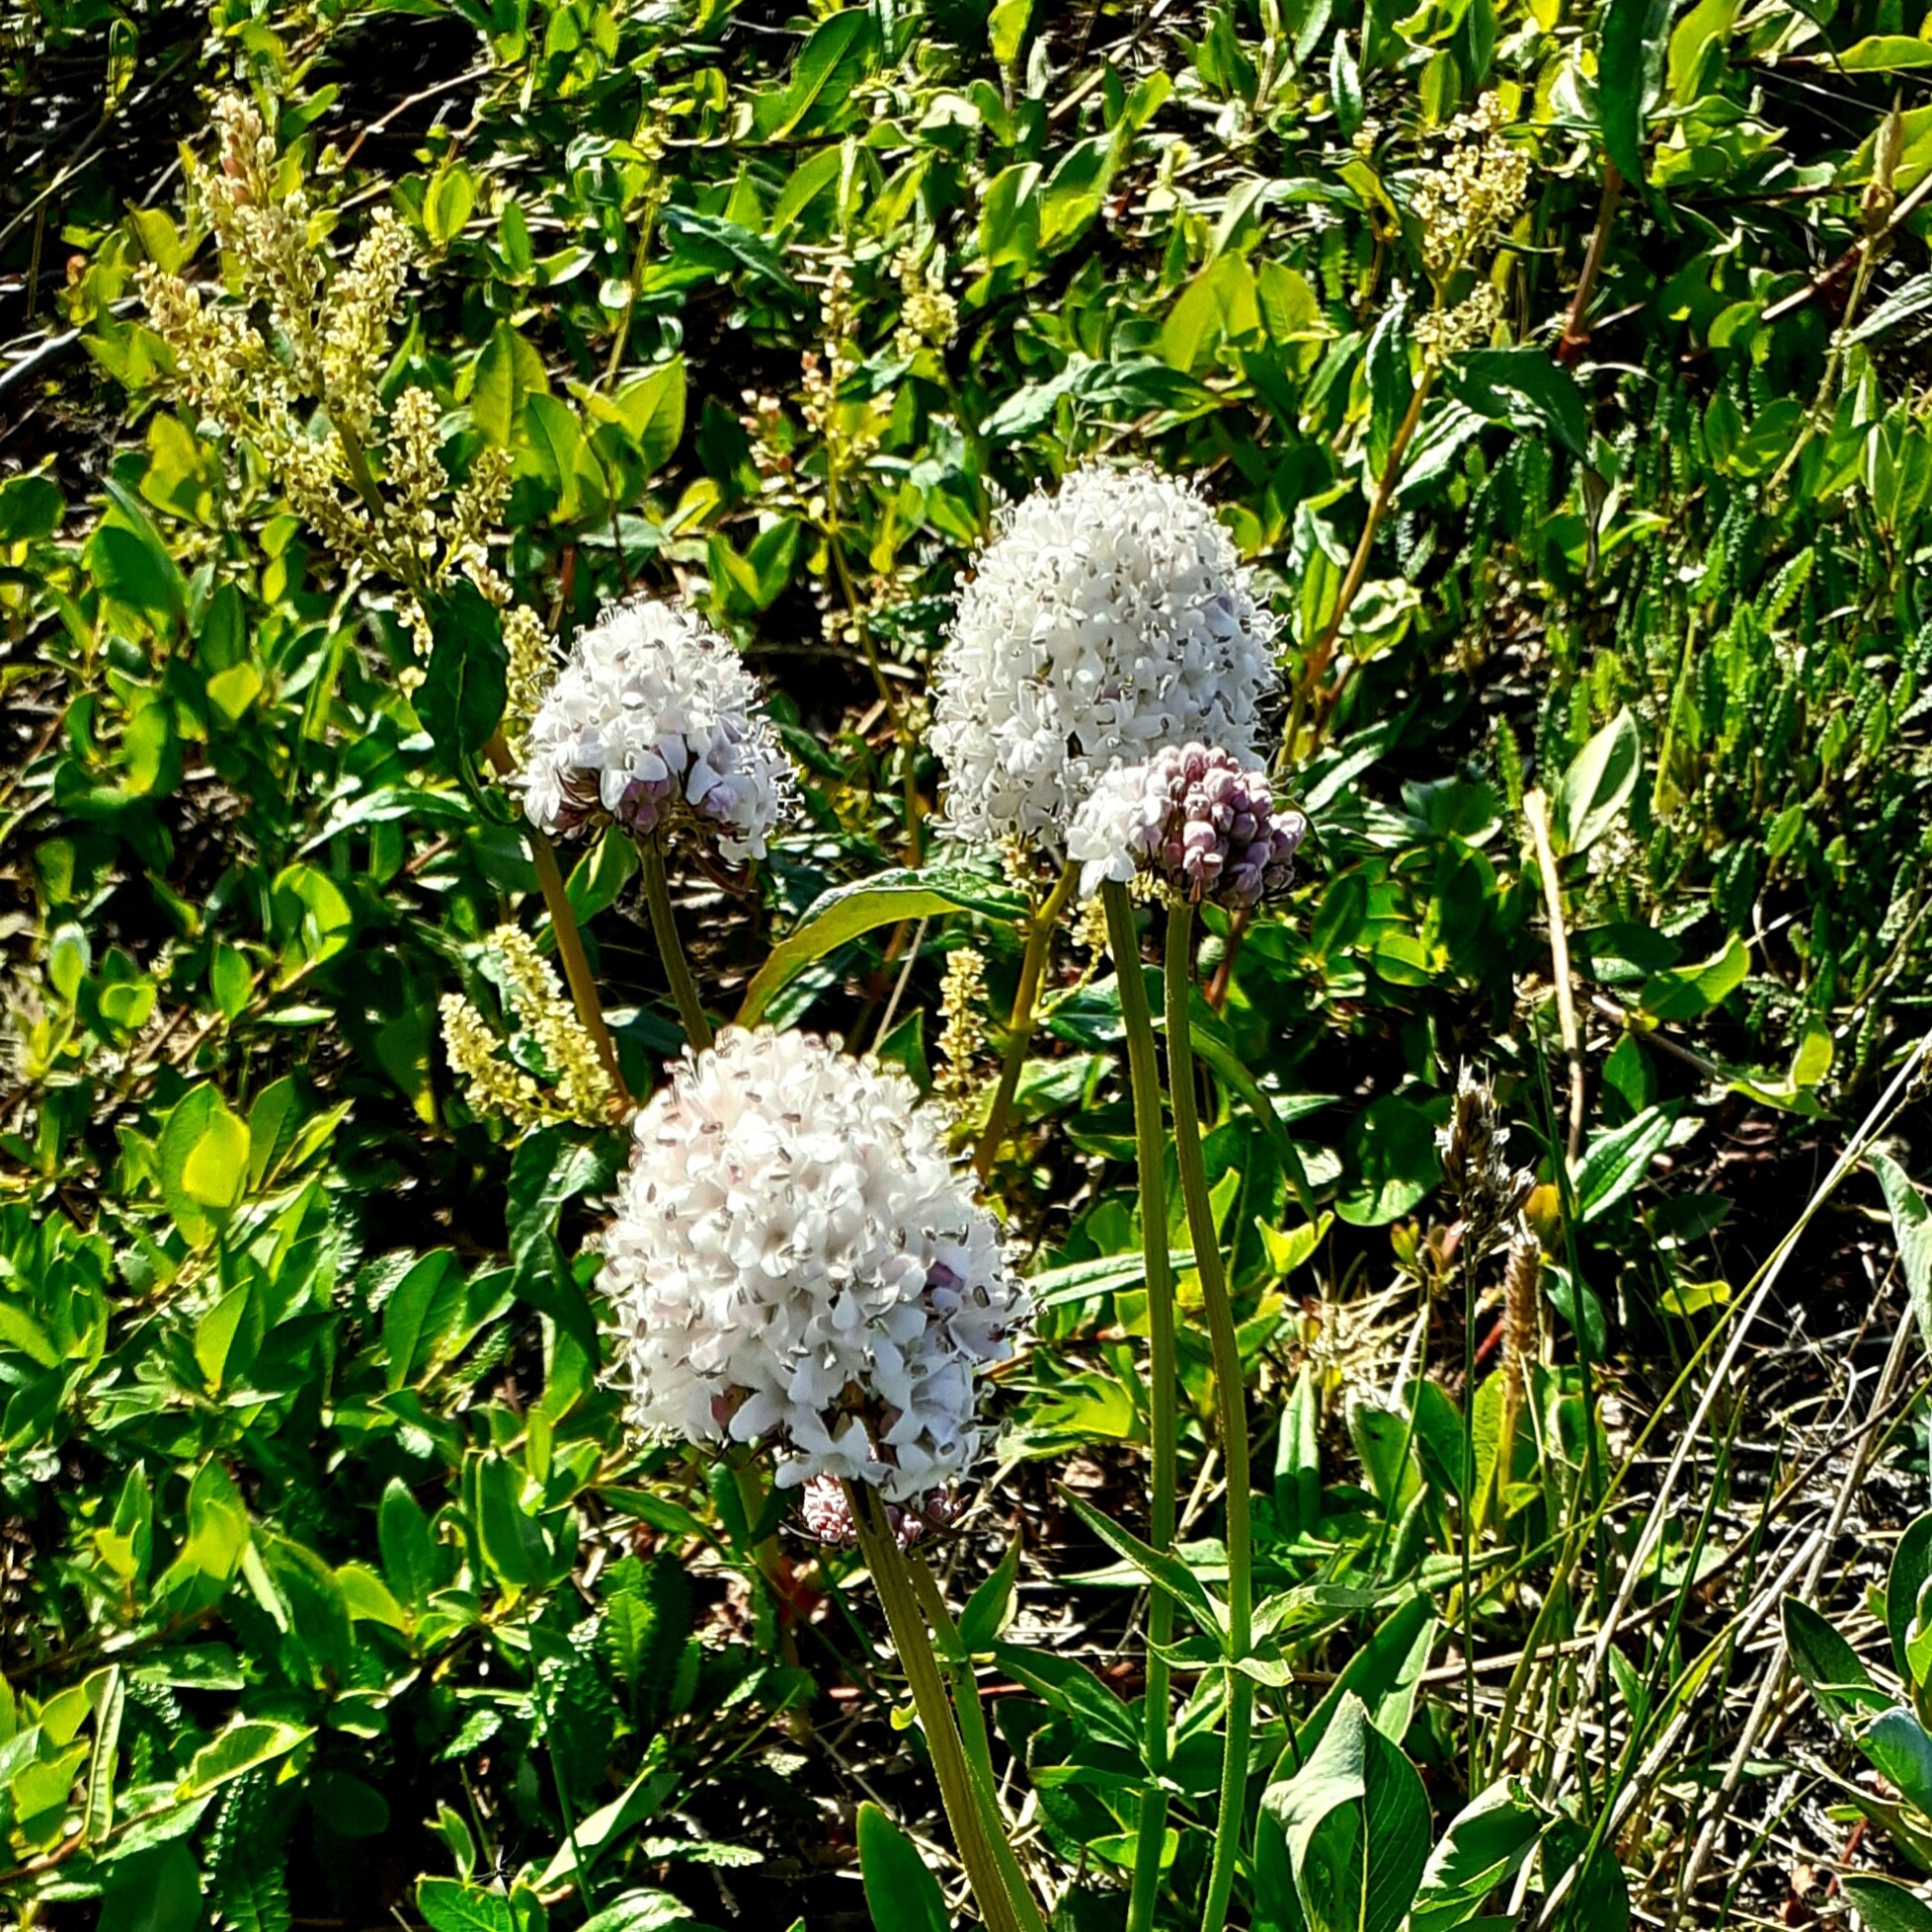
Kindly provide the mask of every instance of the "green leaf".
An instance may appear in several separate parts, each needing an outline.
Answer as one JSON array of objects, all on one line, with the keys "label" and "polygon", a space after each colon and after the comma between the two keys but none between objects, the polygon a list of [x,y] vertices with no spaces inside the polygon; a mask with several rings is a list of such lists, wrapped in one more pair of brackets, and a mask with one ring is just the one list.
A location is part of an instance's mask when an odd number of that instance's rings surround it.
[{"label": "green leaf", "polygon": [[1892,1219],[1911,1306],[1917,1318],[1922,1343],[1932,1351],[1932,1211],[1902,1168],[1885,1153],[1875,1151],[1868,1157],[1879,1178]]},{"label": "green leaf", "polygon": [[1932,66],[1932,42],[1914,37],[1882,34],[1865,37],[1836,56],[1819,55],[1820,62],[1851,72],[1886,72]]},{"label": "green leaf", "polygon": [[1882,1712],[1859,1733],[1858,1742],[1869,1759],[1921,1814],[1932,1814],[1932,1737],[1913,1713],[1901,1707]]},{"label": "green leaf", "polygon": [[1161,349],[1164,359],[1175,367],[1191,373],[1212,364],[1223,343],[1252,336],[1261,325],[1254,277],[1245,260],[1236,255],[1224,255],[1207,267],[1180,292],[1162,329]]},{"label": "green leaf", "polygon": [[862,1880],[867,1906],[876,1932],[949,1932],[950,1919],[940,1888],[914,1845],[879,1807],[867,1801],[858,1807],[857,1835]]},{"label": "green leaf", "polygon": [[1646,982],[1641,1003],[1644,1012],[1658,1021],[1681,1021],[1700,1017],[1719,1006],[1748,976],[1750,951],[1742,939],[1733,935],[1719,953],[1701,963],[1659,972]]},{"label": "green leaf", "polygon": [[187,1845],[177,1839],[117,1860],[102,1901],[95,1932],[191,1932],[201,1918],[202,1900],[201,1877],[194,1856]]},{"label": "green leaf", "polygon": [[65,512],[60,490],[50,478],[40,475],[17,475],[0,484],[0,543],[8,544],[49,537],[58,529]]},{"label": "green leaf", "polygon": [[245,1720],[236,1723],[196,1753],[174,1794],[179,1803],[204,1796],[251,1771],[286,1756],[313,1734],[313,1727],[298,1727],[277,1721]]},{"label": "green leaf", "polygon": [[1137,1715],[1091,1671],[1075,1659],[1043,1650],[1001,1643],[992,1651],[1001,1668],[1088,1734],[1137,1753],[1141,1746]]},{"label": "green leaf", "polygon": [[1491,1892],[1511,1879],[1538,1844],[1545,1821],[1544,1813],[1512,1785],[1502,1782],[1478,1795],[1456,1816],[1430,1854],[1415,1895],[1407,1932],[1446,1932],[1475,1918]]},{"label": "green leaf", "polygon": [[1668,1143],[1676,1121],[1675,1107],[1650,1107],[1622,1126],[1594,1134],[1582,1157],[1573,1182],[1580,1217],[1586,1223],[1601,1216],[1639,1186],[1654,1159]]},{"label": "green leaf", "polygon": [[1022,1545],[1021,1537],[1016,1533],[999,1566],[976,1587],[957,1621],[960,1641],[968,1656],[989,1650],[1003,1636],[1011,1618]]},{"label": "green leaf", "polygon": [[485,1561],[498,1580],[508,1588],[523,1588],[543,1581],[549,1571],[550,1550],[542,1528],[525,1510],[523,1499],[523,1479],[518,1468],[500,1456],[486,1455],[476,1464],[477,1530]]},{"label": "green leaf", "polygon": [[1292,1536],[1312,1534],[1321,1520],[1321,1484],[1319,1432],[1320,1405],[1310,1362],[1302,1362],[1290,1400],[1284,1405],[1278,1431],[1273,1487],[1276,1513],[1285,1534]]},{"label": "green leaf", "polygon": [[1916,1685],[1917,1673],[1913,1670],[1909,1653],[1910,1641],[1920,1623],[1919,1609],[1926,1582],[1932,1575],[1932,1510],[1919,1515],[1905,1530],[1894,1549],[1886,1584],[1886,1621],[1895,1667],[1906,1684]]},{"label": "green leaf", "polygon": [[1384,1094],[1355,1116],[1343,1135],[1344,1189],[1334,1209],[1343,1221],[1355,1226],[1380,1226],[1408,1212],[1429,1192],[1441,1175],[1433,1123],[1421,1107],[1402,1095]]},{"label": "green leaf", "polygon": [[1022,904],[1016,895],[987,876],[957,868],[938,866],[880,875],[872,880],[829,891],[813,903],[787,937],[774,946],[748,989],[738,1016],[740,1026],[755,1025],[776,996],[805,967],[844,944],[881,926],[958,912],[976,913],[1008,924],[1021,914]]},{"label": "green leaf", "polygon": [[772,206],[766,225],[766,234],[775,239],[782,238],[808,207],[828,189],[838,182],[844,171],[845,155],[840,146],[829,146],[803,162],[795,169]]},{"label": "green leaf", "polygon": [[1348,37],[1346,31],[1335,31],[1329,72],[1329,92],[1334,111],[1337,130],[1344,140],[1351,140],[1364,120],[1365,105],[1359,68],[1348,45]]},{"label": "green leaf", "polygon": [[633,1839],[637,1825],[652,1816],[679,1784],[677,1774],[666,1770],[647,1770],[638,1774],[619,1796],[582,1820],[573,1835],[575,1844],[566,1841],[541,1876],[540,1883],[545,1891],[575,1873],[579,1853],[588,1868],[607,1846]]},{"label": "green leaf", "polygon": [[272,882],[271,899],[277,926],[285,941],[282,963],[289,972],[325,961],[346,947],[354,927],[354,913],[336,880],[313,866],[300,862],[284,867]]},{"label": "green leaf", "polygon": [[775,141],[826,128],[870,69],[880,47],[876,19],[869,8],[853,8],[820,21],[800,50],[789,84],[766,111],[761,103],[760,131],[765,139]]},{"label": "green leaf", "polygon": [[1379,475],[1385,470],[1400,425],[1413,397],[1410,356],[1412,337],[1407,298],[1397,298],[1385,308],[1370,335],[1363,357],[1370,410],[1366,448],[1369,471]]},{"label": "green leaf", "polygon": [[532,393],[525,397],[523,407],[524,435],[535,470],[554,497],[553,521],[567,523],[601,510],[603,497],[602,475],[573,411],[565,401],[551,395]]},{"label": "green leaf", "polygon": [[389,1828],[391,1809],[382,1795],[366,1782],[344,1770],[332,1768],[313,1773],[308,1782],[309,1802],[319,1823],[334,1836],[350,1839],[376,1838]]},{"label": "green leaf", "polygon": [[[385,1385],[392,1393],[406,1386],[427,1363],[430,1348],[445,1324],[430,1322],[430,1314],[455,1264],[451,1250],[440,1248],[416,1260],[392,1290],[382,1307],[381,1331],[385,1357]],[[441,1296],[446,1313],[455,1313],[454,1295]]]},{"label": "green leaf", "polygon": [[191,1089],[174,1106],[165,1119],[157,1145],[157,1168],[163,1201],[182,1234],[194,1245],[202,1246],[213,1237],[213,1224],[186,1186],[185,1169],[209,1120],[223,1105],[216,1088],[205,1083]]},{"label": "green leaf", "polygon": [[0,1342],[15,1348],[43,1368],[53,1368],[61,1361],[61,1353],[45,1330],[30,1312],[4,1293],[0,1293]]},{"label": "green leaf", "polygon": [[1794,1669],[1830,1716],[1842,1722],[1868,1711],[1885,1711],[1888,1701],[1874,1684],[1849,1643],[1814,1609],[1795,1596],[1786,1596],[1782,1606],[1783,1630]]},{"label": "green leaf", "polygon": [[1587,459],[1589,432],[1583,394],[1574,379],[1540,347],[1520,346],[1509,348],[1477,348],[1455,358],[1444,374],[1444,386],[1451,396],[1485,420],[1508,426],[1526,434],[1552,436],[1558,444],[1580,461]]},{"label": "green leaf", "polygon": [[247,713],[264,688],[264,679],[261,670],[252,663],[240,663],[216,673],[208,679],[205,689],[209,704],[224,723],[233,726]]},{"label": "green leaf", "polygon": [[1615,825],[1636,789],[1642,766],[1642,746],[1635,717],[1627,707],[1593,736],[1565,772],[1556,802],[1556,824],[1567,851],[1584,852]]},{"label": "green leaf", "polygon": [[473,422],[489,443],[507,448],[523,421],[525,398],[547,392],[547,381],[538,353],[506,321],[499,321],[479,355],[473,368],[469,400]]},{"label": "green leaf", "polygon": [[424,683],[414,696],[416,710],[443,762],[452,772],[461,773],[497,728],[503,716],[507,685],[507,661],[499,615],[470,582],[460,581],[429,608],[434,641]]},{"label": "green leaf", "polygon": [[1396,1606],[1347,1661],[1338,1678],[1296,1734],[1296,1749],[1304,1761],[1316,1749],[1344,1698],[1353,1696],[1367,1708],[1374,1726],[1398,1743],[1407,1732],[1423,1673],[1439,1628],[1428,1598],[1416,1593]]},{"label": "green leaf", "polygon": [[418,1881],[415,1899],[424,1918],[435,1932],[519,1932],[509,1901],[504,1895],[455,1879],[426,1878]]},{"label": "green leaf", "polygon": [[1226,1647],[1228,1632],[1225,1614],[1186,1563],[1176,1556],[1154,1550],[1075,1492],[1063,1489],[1063,1498],[1093,1534],[1194,1618],[1202,1630]]},{"label": "green leaf", "polygon": [[1569,1874],[1574,1874],[1554,1920],[1555,1932],[1630,1932],[1632,1918],[1627,1882],[1612,1842],[1600,1842],[1590,1851],[1590,1828],[1565,1816],[1551,1821],[1544,1843],[1542,1860],[1544,1887],[1551,1891]]},{"label": "green leaf", "polygon": [[550,1319],[576,1343],[591,1364],[601,1359],[597,1320],[553,1234],[560,1211],[569,1199],[605,1183],[613,1176],[615,1156],[609,1144],[572,1142],[554,1128],[524,1137],[513,1159],[510,1182],[510,1223],[515,1294]]},{"label": "green leaf", "polygon": [[189,1198],[202,1208],[224,1213],[232,1210],[240,1201],[247,1187],[251,1142],[247,1125],[223,1104],[211,1109],[181,1168],[180,1185]]},{"label": "green leaf", "polygon": [[625,383],[612,399],[613,406],[641,451],[646,473],[654,472],[668,462],[682,441],[685,420],[686,370],[682,355]]},{"label": "green leaf", "polygon": [[115,1781],[125,1697],[125,1689],[121,1666],[111,1664],[100,1676],[100,1691],[95,1717],[95,1733],[90,1755],[82,1828],[86,1841],[97,1846],[113,1831],[115,1804]]},{"label": "green leaf", "polygon": [[[1096,1257],[1048,1269],[1027,1278],[1027,1287],[1036,1307],[1043,1308],[1082,1301],[1126,1288],[1139,1288],[1145,1281],[1145,1265],[1138,1251]],[[1194,1265],[1192,1249],[1172,1249],[1169,1258],[1175,1271]]]},{"label": "green leaf", "polygon": [[401,1479],[392,1477],[384,1489],[377,1517],[377,1536],[383,1570],[392,1591],[406,1604],[419,1610],[427,1606],[432,1593],[441,1585],[443,1573],[429,1518]]},{"label": "green leaf", "polygon": [[407,1631],[411,1620],[405,1607],[374,1570],[361,1563],[347,1563],[334,1571],[335,1584],[352,1621],[372,1622],[397,1631]]},{"label": "green leaf", "polygon": [[988,41],[996,63],[1004,70],[1010,70],[1017,60],[1031,19],[1033,0],[997,0],[988,17]]},{"label": "green leaf", "polygon": [[595,1913],[584,1922],[578,1932],[651,1932],[691,1919],[694,1915],[684,1902],[667,1892],[646,1889],[631,1892]]},{"label": "green leaf", "polygon": [[247,1313],[252,1293],[252,1282],[244,1280],[220,1298],[196,1324],[193,1340],[193,1352],[210,1391],[219,1391],[223,1382],[227,1361],[243,1317]]},{"label": "green leaf", "polygon": [[274,1177],[297,1141],[305,1124],[302,1093],[295,1077],[285,1076],[262,1088],[249,1108],[248,1123],[250,1140],[249,1186],[258,1189]]},{"label": "green leaf", "polygon": [[426,233],[437,248],[446,248],[461,232],[468,220],[476,199],[475,177],[462,165],[451,163],[443,167],[432,182],[424,201],[424,220]]},{"label": "green leaf", "polygon": [[1420,1776],[1396,1745],[1371,1725],[1359,1699],[1345,1695],[1316,1749],[1293,1777],[1265,1788],[1261,1807],[1264,1822],[1257,1844],[1256,1890],[1259,1914],[1280,1922],[1297,1903],[1309,1932],[1396,1932],[1410,1908],[1429,1857],[1430,1813]]},{"label": "green leaf", "polygon": [[1844,1874],[1837,1883],[1844,1897],[1860,1915],[1868,1932],[1932,1932],[1932,1902],[1928,1902],[1922,1891],[1895,1880],[1869,1874]]},{"label": "green leaf", "polygon": [[162,621],[171,630],[184,622],[188,602],[186,581],[138,498],[118,480],[110,478],[105,486],[113,507],[89,540],[84,553],[85,565],[103,594]]},{"label": "green leaf", "polygon": [[1598,58],[1597,106],[1599,122],[1608,159],[1630,183],[1641,184],[1645,177],[1643,146],[1645,119],[1659,90],[1666,53],[1672,0],[1608,0],[1602,18],[1602,36]]}]

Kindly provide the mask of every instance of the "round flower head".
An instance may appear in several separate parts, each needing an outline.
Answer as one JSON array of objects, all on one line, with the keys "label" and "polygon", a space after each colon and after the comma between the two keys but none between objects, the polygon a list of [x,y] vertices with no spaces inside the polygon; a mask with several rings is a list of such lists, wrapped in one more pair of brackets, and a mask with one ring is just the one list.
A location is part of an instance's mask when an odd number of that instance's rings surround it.
[{"label": "round flower head", "polygon": [[1251,752],[1259,703],[1273,686],[1273,619],[1256,602],[1250,575],[1197,488],[1145,467],[1123,471],[1089,465],[1006,512],[962,598],[939,668],[931,745],[947,769],[947,822],[959,836],[991,843],[1015,836],[1058,857],[1074,815],[1102,771],[1193,735]]},{"label": "round flower head", "polygon": [[1116,767],[1101,778],[1076,818],[1068,839],[1069,856],[1082,864],[1081,892],[1090,897],[1104,880],[1125,883],[1144,870],[1172,895],[1196,903],[1207,899],[1232,908],[1251,907],[1287,889],[1293,857],[1307,831],[1307,820],[1298,812],[1277,812],[1266,773],[1221,750],[1190,744],[1164,749],[1142,765]]},{"label": "round flower head", "polygon": [[524,803],[529,822],[552,836],[568,836],[611,820],[642,836],[682,816],[734,862],[762,856],[790,799],[792,778],[754,679],[731,644],[689,610],[658,601],[638,599],[605,607],[597,624],[581,633],[529,725],[525,747]]},{"label": "round flower head", "polygon": [[824,1477],[875,1485],[891,1502],[927,1496],[969,1468],[982,1446],[975,1388],[980,1369],[1009,1355],[1008,1333],[1027,1305],[1006,1262],[997,1226],[947,1153],[940,1116],[919,1105],[916,1087],[901,1074],[843,1054],[809,1034],[725,1029],[713,1047],[687,1058],[636,1118],[634,1150],[604,1241],[601,1280],[620,1323],[621,1365],[635,1425],[657,1435],[769,1444],[781,1488]]}]

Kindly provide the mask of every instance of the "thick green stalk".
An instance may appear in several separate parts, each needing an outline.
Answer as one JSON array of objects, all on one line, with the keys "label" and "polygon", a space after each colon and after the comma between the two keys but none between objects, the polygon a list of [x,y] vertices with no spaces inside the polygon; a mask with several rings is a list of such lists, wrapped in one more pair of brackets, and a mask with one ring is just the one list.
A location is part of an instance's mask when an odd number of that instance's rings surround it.
[{"label": "thick green stalk", "polygon": [[1002,1872],[994,1857],[948,1696],[910,1583],[905,1561],[876,1489],[847,1484],[847,1496],[862,1555],[879,1594],[893,1641],[909,1682],[954,1839],[976,1904],[990,1932],[1026,1932],[1008,1895]]},{"label": "thick green stalk", "polygon": [[987,1176],[1005,1139],[1010,1110],[1034,1028],[1038,994],[1055,929],[1080,878],[1078,865],[1070,861],[1045,902],[1033,917],[1027,936],[1020,977],[1007,1026],[1007,1039],[1000,1082],[974,1154],[974,1169],[982,1180]]},{"label": "thick green stalk", "polygon": [[[1237,1663],[1248,1656],[1251,1640],[1252,1594],[1248,1442],[1245,1393],[1237,1327],[1225,1276],[1207,1181],[1197,1110],[1189,1010],[1192,909],[1185,902],[1172,905],[1167,923],[1164,984],[1170,1100],[1178,1170],[1209,1331],[1225,1473],[1230,1658]],[[1237,1667],[1228,1671],[1227,1716],[1219,1810],[1207,1896],[1202,1913],[1202,1932],[1223,1932],[1243,1827],[1254,1681]]]},{"label": "thick green stalk", "polygon": [[904,1562],[916,1600],[936,1640],[950,1679],[963,1747],[987,1837],[1023,1932],[1046,1932],[1029,1884],[1012,1849],[998,1793],[999,1786],[974,1666],[937,1582],[924,1558],[909,1555]]},{"label": "thick green stalk", "polygon": [[[1142,1250],[1148,1306],[1150,1348],[1148,1387],[1151,1466],[1150,1544],[1161,1553],[1172,1552],[1177,1525],[1177,1367],[1166,1180],[1166,1139],[1154,1024],[1144,979],[1135,912],[1125,886],[1108,881],[1101,891],[1118,982],[1135,1120]],[[1152,1780],[1141,1803],[1128,1921],[1129,1932],[1150,1932],[1156,1909],[1168,1800],[1162,1781],[1168,1763],[1170,1665],[1162,1650],[1172,1642],[1173,1603],[1164,1590],[1150,1595],[1144,1708],[1146,1761]]]},{"label": "thick green stalk", "polygon": [[703,1051],[712,1045],[712,1031],[683,952],[670,898],[662,850],[655,837],[639,841],[647,903],[654,935],[686,1037],[694,1051]]}]

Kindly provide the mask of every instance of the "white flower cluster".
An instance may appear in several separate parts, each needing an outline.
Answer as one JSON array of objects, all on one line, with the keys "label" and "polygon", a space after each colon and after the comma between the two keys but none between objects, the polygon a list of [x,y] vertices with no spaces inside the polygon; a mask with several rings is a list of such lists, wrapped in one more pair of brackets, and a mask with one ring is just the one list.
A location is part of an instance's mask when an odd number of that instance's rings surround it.
[{"label": "white flower cluster", "polygon": [[1234,908],[1251,907],[1287,888],[1294,855],[1307,832],[1307,820],[1298,812],[1276,812],[1267,773],[1225,751],[1196,744],[1165,748],[1143,765],[1117,767],[1103,775],[1076,818],[1068,839],[1069,856],[1082,863],[1081,892],[1090,897],[1106,879],[1123,884],[1145,870],[1171,894],[1194,903],[1209,900]]},{"label": "white flower cluster", "polygon": [[803,1034],[726,1029],[712,1048],[688,1058],[635,1119],[635,1149],[604,1243],[601,1282],[616,1313],[633,1422],[651,1434],[772,1445],[781,1488],[822,1476],[875,1485],[891,1502],[926,1497],[964,1472],[980,1453],[976,1383],[979,1370],[1009,1355],[1008,1331],[1027,1313],[1026,1297],[1006,1266],[997,1226],[947,1153],[941,1116],[921,1106],[908,1079]]},{"label": "white flower cluster", "polygon": [[939,667],[932,746],[947,771],[946,822],[957,835],[990,844],[1014,836],[1059,856],[1073,816],[1102,772],[1193,736],[1251,754],[1259,703],[1274,686],[1274,620],[1255,599],[1251,576],[1198,489],[1144,466],[1124,471],[1088,465],[1005,513],[960,603]]},{"label": "white flower cluster", "polygon": [[581,633],[527,728],[523,802],[530,822],[552,836],[568,836],[609,819],[642,836],[681,820],[701,829],[731,862],[761,856],[791,800],[793,779],[755,680],[732,645],[692,612],[661,601],[638,599],[605,607],[597,624]]}]

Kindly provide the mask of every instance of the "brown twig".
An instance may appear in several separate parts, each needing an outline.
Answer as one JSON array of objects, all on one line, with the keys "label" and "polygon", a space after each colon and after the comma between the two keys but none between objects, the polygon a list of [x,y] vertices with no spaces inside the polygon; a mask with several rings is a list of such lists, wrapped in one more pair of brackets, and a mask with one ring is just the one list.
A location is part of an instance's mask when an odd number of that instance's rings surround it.
[{"label": "brown twig", "polygon": [[471,81],[486,78],[495,70],[491,63],[483,63],[441,81],[405,98],[360,131],[342,157],[338,172],[346,172],[363,143],[370,135],[386,130],[389,124],[415,107],[449,92]]},{"label": "brown twig", "polygon": [[1932,198],[1932,168],[1895,205],[1884,223],[1872,232],[1862,236],[1805,286],[1764,309],[1760,321],[1769,326],[1813,300],[1858,268],[1863,260],[1874,254],[1911,214]]},{"label": "brown twig", "polygon": [[1566,325],[1556,347],[1557,360],[1566,365],[1574,361],[1591,340],[1585,314],[1599,274],[1615,212],[1625,181],[1614,163],[1607,162],[1598,212]]}]

